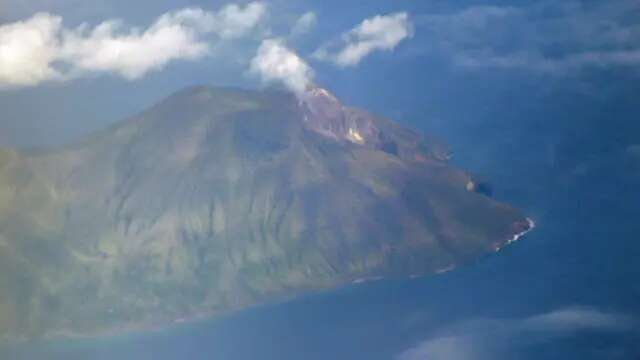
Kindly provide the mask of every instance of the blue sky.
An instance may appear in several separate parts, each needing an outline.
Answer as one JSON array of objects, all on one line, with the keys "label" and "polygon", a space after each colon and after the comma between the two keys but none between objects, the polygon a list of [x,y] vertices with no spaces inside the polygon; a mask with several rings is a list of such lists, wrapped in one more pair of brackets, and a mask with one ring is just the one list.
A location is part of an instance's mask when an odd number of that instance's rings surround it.
[{"label": "blue sky", "polygon": [[[0,122],[0,144],[11,146],[31,146],[65,143],[120,119],[127,117],[182,87],[197,84],[251,87],[279,86],[298,76],[297,82],[312,81],[333,91],[348,102],[364,106],[402,120],[409,108],[438,101],[442,94],[485,82],[485,92],[503,91],[500,82],[528,84],[543,82],[574,87],[576,91],[599,92],[591,77],[604,73],[624,73],[627,79],[636,78],[640,61],[640,7],[632,0],[599,2],[593,1],[371,1],[346,4],[338,1],[268,1],[231,3],[220,1],[113,1],[45,0],[31,1],[3,0],[0,15],[0,30],[5,47],[0,59],[0,106],[5,110]],[[292,73],[266,75],[250,65],[264,42],[275,38],[280,48],[301,61],[307,75]],[[170,18],[183,29],[170,42],[160,36],[153,38],[153,26],[162,16]],[[49,26],[40,36],[45,36],[36,47],[20,37],[39,26]],[[104,55],[113,50],[103,43],[108,40],[130,41],[129,50],[113,55]],[[186,9],[198,9],[200,18],[178,19]],[[6,60],[20,51],[29,61]],[[107,35],[96,35],[96,28],[111,27]],[[6,49],[10,39],[21,46]],[[273,60],[271,72],[281,58]]]}]

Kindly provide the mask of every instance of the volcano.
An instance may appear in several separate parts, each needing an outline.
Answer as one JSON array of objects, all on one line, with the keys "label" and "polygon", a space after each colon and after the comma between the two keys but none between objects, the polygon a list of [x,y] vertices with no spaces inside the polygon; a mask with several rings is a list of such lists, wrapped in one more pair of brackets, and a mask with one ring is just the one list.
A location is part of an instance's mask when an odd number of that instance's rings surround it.
[{"label": "volcano", "polygon": [[478,191],[471,175],[448,164],[450,151],[443,143],[360,109],[345,106],[327,90],[315,86],[298,96],[273,90],[257,91],[193,86],[177,93],[145,111],[74,144],[49,150],[32,151],[0,150],[0,336],[7,338],[95,335],[161,326],[197,317],[219,314],[314,291],[330,289],[366,279],[429,275],[471,262],[510,243],[533,226],[521,212]]}]

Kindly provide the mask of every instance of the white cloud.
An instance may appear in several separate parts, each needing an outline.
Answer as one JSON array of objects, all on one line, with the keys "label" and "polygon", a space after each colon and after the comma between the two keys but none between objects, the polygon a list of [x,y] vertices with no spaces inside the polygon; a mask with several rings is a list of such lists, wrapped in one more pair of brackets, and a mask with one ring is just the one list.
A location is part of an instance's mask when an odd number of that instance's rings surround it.
[{"label": "white cloud", "polygon": [[288,89],[298,94],[304,92],[307,86],[311,84],[314,74],[310,66],[293,51],[288,48],[281,39],[267,39],[262,42],[255,57],[251,60],[250,72],[260,77],[263,82],[280,82],[285,85]]},{"label": "white cloud", "polygon": [[465,68],[482,70],[488,68],[519,69],[554,75],[572,74],[583,69],[622,67],[640,67],[640,22],[632,14],[637,13],[637,1],[623,0],[613,3],[596,3],[588,5],[579,1],[559,1],[546,0],[521,6],[472,6],[456,12],[424,15],[416,19],[422,35],[429,37],[428,41],[422,42],[429,53],[449,56],[454,65]]},{"label": "white cloud", "polygon": [[407,350],[397,356],[397,360],[469,360],[478,359],[477,355],[474,351],[473,347],[465,341],[465,339],[454,337],[443,337],[423,342],[415,347]]},{"label": "white cloud", "polygon": [[420,359],[445,360],[483,360],[507,358],[518,358],[519,351],[532,345],[545,343],[560,338],[577,335],[583,332],[614,333],[622,333],[633,331],[637,328],[637,323],[632,318],[618,314],[605,312],[590,308],[573,307],[561,309],[520,319],[475,319],[444,329],[432,337],[421,342],[415,346],[400,353],[396,358],[400,360],[416,360]]},{"label": "white cloud", "polygon": [[233,4],[225,6],[214,18],[212,23],[214,31],[222,37],[225,38],[234,38],[245,35],[249,31],[253,29],[263,18],[266,13],[266,5],[261,2],[254,2],[243,7]]},{"label": "white cloud", "polygon": [[500,53],[488,48],[473,51],[467,48],[458,50],[453,55],[454,64],[469,69],[501,68],[506,69],[523,69],[551,75],[560,75],[569,74],[582,69],[588,68],[635,67],[640,66],[640,48],[612,50],[584,50],[558,57],[546,57],[540,49],[526,49],[505,53]]},{"label": "white cloud", "polygon": [[413,25],[406,12],[402,12],[385,15],[379,15],[365,20],[360,24],[343,35],[338,43],[325,45],[314,52],[314,57],[320,60],[326,60],[331,61],[341,67],[354,66],[359,64],[361,60],[374,51],[392,51],[402,40],[413,37]]},{"label": "white cloud", "polygon": [[33,85],[45,80],[61,77],[59,73],[52,66],[52,62],[56,59],[58,44],[57,35],[60,31],[62,18],[45,14],[37,14],[27,20],[0,26],[0,84],[15,85]]},{"label": "white cloud", "polygon": [[188,8],[164,14],[146,29],[125,26],[120,20],[108,20],[92,28],[87,23],[72,29],[63,29],[61,17],[45,13],[38,14],[27,20],[0,26],[0,86],[31,86],[47,80],[63,80],[97,72],[107,72],[117,74],[129,80],[138,78],[149,72],[161,69],[171,61],[199,59],[210,52],[211,42],[206,36],[215,35],[220,41],[244,36],[257,26],[266,12],[265,4],[256,1],[243,7],[233,4],[225,6],[217,12],[206,11],[198,8]]},{"label": "white cloud", "polygon": [[309,11],[300,16],[295,23],[291,31],[290,36],[299,36],[307,33],[315,27],[317,23],[317,16],[313,11]]},{"label": "white cloud", "polygon": [[545,332],[555,331],[556,332],[572,332],[578,330],[587,330],[618,331],[628,329],[633,325],[631,320],[627,317],[617,314],[603,312],[588,308],[566,308],[527,318],[522,323],[523,329]]},{"label": "white cloud", "polygon": [[65,32],[62,37],[62,42],[58,53],[59,59],[71,65],[74,72],[109,72],[116,73],[127,79],[136,79],[150,71],[159,70],[171,61],[179,59],[188,60],[196,59],[205,55],[208,50],[208,44],[200,38],[199,28],[205,25],[206,18],[201,16],[203,12],[193,9],[189,9],[173,14],[166,14],[161,17],[146,30],[142,32],[135,28],[123,31],[123,25],[117,21],[111,21],[103,22],[89,32],[82,28]]}]

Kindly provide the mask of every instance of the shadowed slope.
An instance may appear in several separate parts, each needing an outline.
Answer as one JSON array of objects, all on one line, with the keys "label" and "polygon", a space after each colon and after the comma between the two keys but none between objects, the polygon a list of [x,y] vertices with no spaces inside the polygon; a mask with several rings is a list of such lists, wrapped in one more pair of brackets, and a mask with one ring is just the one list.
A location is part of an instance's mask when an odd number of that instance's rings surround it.
[{"label": "shadowed slope", "polygon": [[8,150],[0,150],[0,333],[5,337],[92,334],[156,325],[204,314],[215,314],[316,289],[325,289],[369,277],[427,274],[468,262],[497,249],[531,226],[518,211],[467,189],[470,176],[447,165],[448,149],[394,123],[345,106],[323,89],[312,89],[300,99],[281,93],[196,87],[178,93],[137,116],[90,137],[86,141],[54,151],[27,155]]}]

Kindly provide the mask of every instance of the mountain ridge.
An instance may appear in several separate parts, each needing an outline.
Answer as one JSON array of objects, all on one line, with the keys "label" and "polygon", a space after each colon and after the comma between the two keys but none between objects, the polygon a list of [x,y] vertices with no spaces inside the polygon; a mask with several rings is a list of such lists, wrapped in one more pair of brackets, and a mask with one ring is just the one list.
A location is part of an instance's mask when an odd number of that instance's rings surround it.
[{"label": "mountain ridge", "polygon": [[393,122],[341,104],[332,94],[327,106],[323,89],[319,103],[280,92],[212,88],[199,86],[181,90],[139,114],[72,145],[29,155],[8,150],[0,159],[0,286],[5,290],[0,295],[0,337],[45,337],[54,334],[96,334],[148,324],[167,323],[201,314],[217,314],[313,290],[328,289],[365,278],[428,274],[469,262],[497,250],[532,226],[519,211],[468,189],[471,176],[446,164],[449,149]]}]

